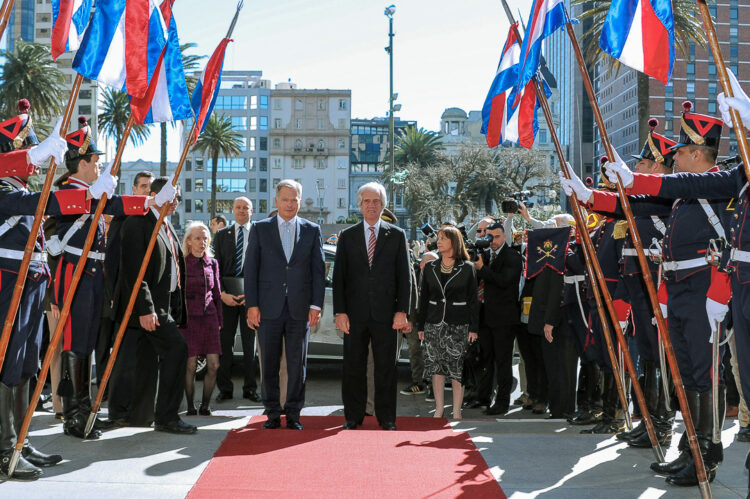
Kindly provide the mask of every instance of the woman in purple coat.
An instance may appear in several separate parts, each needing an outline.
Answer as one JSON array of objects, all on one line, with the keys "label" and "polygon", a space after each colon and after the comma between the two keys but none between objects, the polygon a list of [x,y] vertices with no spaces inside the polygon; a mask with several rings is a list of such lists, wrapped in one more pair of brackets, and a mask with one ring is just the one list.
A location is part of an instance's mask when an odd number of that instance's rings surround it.
[{"label": "woman in purple coat", "polygon": [[[187,325],[181,329],[188,346],[185,390],[187,402],[187,415],[211,415],[209,401],[215,386],[221,351],[220,336],[220,329],[222,325],[222,316],[220,280],[218,263],[213,257],[210,244],[210,232],[207,226],[199,222],[193,222],[187,226],[183,243],[183,252],[186,256],[186,293],[188,317]],[[207,372],[203,381],[203,393],[200,408],[196,411],[193,400],[195,375],[198,355],[206,355],[207,363]]]}]

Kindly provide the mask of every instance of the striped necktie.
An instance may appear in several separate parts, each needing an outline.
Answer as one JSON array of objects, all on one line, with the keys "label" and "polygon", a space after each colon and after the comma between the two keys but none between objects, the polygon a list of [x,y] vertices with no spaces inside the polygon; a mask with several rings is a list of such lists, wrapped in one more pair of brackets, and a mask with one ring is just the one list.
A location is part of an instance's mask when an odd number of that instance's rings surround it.
[{"label": "striped necktie", "polygon": [[243,267],[244,245],[244,231],[243,227],[238,225],[237,228],[237,236],[235,258],[235,272],[236,276],[243,276]]},{"label": "striped necktie", "polygon": [[368,243],[368,255],[369,265],[371,269],[373,265],[373,260],[376,243],[375,227],[371,226],[369,228],[370,233]]}]

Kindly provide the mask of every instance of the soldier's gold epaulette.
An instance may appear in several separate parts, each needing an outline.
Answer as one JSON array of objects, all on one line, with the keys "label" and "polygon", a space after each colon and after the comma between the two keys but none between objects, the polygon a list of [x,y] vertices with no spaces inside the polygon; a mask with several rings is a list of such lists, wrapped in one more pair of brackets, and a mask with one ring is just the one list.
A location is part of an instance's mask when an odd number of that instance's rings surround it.
[{"label": "soldier's gold epaulette", "polygon": [[613,231],[612,235],[613,239],[623,239],[627,237],[628,233],[628,224],[626,220],[621,220],[617,222],[616,221]]}]

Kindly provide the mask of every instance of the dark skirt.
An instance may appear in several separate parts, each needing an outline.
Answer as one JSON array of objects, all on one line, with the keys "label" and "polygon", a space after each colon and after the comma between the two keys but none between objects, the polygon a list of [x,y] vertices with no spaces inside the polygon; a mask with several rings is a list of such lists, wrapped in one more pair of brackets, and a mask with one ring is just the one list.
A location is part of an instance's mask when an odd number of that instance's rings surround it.
[{"label": "dark skirt", "polygon": [[194,357],[198,355],[213,354],[221,354],[220,331],[220,326],[218,318],[215,314],[208,315],[189,315],[188,328],[179,328],[185,338],[188,348],[188,357]]},{"label": "dark skirt", "polygon": [[444,323],[438,324],[426,323],[424,331],[425,338],[423,348],[425,368],[425,377],[430,377],[435,374],[444,376],[462,382],[462,377],[464,354],[464,348],[468,340],[468,324],[457,325]]}]

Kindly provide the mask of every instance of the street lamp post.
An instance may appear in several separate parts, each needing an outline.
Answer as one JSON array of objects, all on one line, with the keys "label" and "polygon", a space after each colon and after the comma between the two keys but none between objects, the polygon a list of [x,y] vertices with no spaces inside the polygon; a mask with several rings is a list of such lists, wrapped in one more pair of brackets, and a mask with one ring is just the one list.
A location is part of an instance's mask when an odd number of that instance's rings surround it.
[{"label": "street lamp post", "polygon": [[319,210],[318,224],[321,225],[324,223],[323,208],[323,203],[326,189],[322,180],[318,180],[316,187],[318,192]]},{"label": "street lamp post", "polygon": [[[393,16],[396,10],[396,6],[392,4],[385,9],[384,13],[389,21],[389,44],[385,49],[389,56],[390,80],[389,91],[389,164],[391,175],[395,174],[394,149],[395,145],[394,128],[394,104],[393,65],[393,40],[394,36],[393,29]],[[391,186],[390,201],[391,209],[395,212],[395,205],[393,193],[393,187]]]}]

